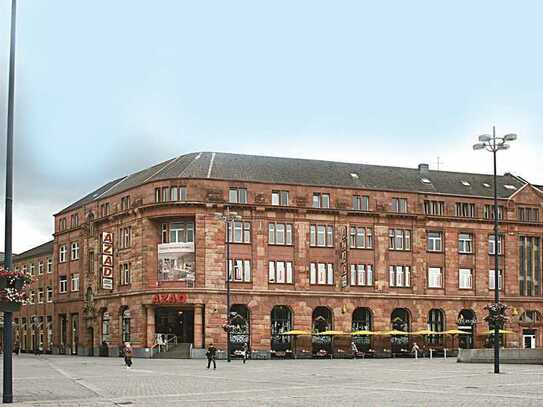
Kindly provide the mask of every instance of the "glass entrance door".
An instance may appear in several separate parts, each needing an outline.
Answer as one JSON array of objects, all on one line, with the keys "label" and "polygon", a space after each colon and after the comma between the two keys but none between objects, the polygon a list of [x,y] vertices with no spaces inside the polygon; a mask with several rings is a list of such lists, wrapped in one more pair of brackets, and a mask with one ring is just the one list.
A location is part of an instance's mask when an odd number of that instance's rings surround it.
[{"label": "glass entrance door", "polygon": [[178,308],[165,308],[157,308],[155,316],[155,329],[157,334],[176,335],[178,343],[194,343],[194,309]]},{"label": "glass entrance door", "polygon": [[527,349],[532,349],[536,347],[536,334],[535,330],[532,330],[526,329],[524,330],[523,331],[523,347]]}]

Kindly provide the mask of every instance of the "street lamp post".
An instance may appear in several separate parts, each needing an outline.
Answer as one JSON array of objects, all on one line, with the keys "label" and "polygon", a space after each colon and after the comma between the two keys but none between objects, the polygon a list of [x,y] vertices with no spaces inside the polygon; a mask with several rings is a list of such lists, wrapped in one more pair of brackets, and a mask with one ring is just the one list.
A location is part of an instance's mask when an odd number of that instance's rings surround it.
[{"label": "street lamp post", "polygon": [[[8,90],[7,142],[6,155],[6,185],[5,208],[5,254],[4,267],[6,271],[11,272],[13,264],[12,253],[12,215],[13,193],[13,136],[14,114],[14,97],[15,75],[15,46],[16,24],[16,0],[12,0],[12,5],[10,43],[9,71]],[[3,403],[13,403],[12,374],[12,330],[13,312],[4,312],[3,342],[4,346],[3,363],[3,392],[2,399]]]},{"label": "street lamp post", "polygon": [[[494,280],[495,301],[497,309],[499,302],[499,275],[498,226],[499,222],[498,217],[497,190],[497,170],[496,159],[498,150],[507,150],[510,146],[507,142],[516,140],[517,134],[507,134],[502,137],[496,137],[494,125],[492,135],[483,134],[478,137],[479,143],[473,145],[473,150],[480,150],[485,149],[493,154],[493,175],[494,197],[494,257],[495,261]],[[494,323],[494,373],[500,373],[499,360],[500,353],[499,332],[500,328],[498,323]]]},{"label": "street lamp post", "polygon": [[227,337],[227,344],[226,348],[227,354],[227,361],[231,363],[230,346],[230,314],[231,300],[230,283],[231,279],[230,266],[230,241],[234,234],[234,221],[242,219],[236,212],[231,212],[228,206],[225,213],[216,213],[214,217],[225,222],[226,236],[226,260],[225,264],[226,286],[226,303],[227,327],[226,331]]}]

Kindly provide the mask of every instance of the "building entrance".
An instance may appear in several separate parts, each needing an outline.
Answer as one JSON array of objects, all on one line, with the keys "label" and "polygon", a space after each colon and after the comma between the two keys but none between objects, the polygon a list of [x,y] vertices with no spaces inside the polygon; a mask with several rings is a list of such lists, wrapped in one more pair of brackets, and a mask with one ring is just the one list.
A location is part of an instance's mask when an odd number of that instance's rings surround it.
[{"label": "building entrance", "polygon": [[528,349],[532,349],[536,347],[536,331],[532,329],[524,329],[523,332],[523,347]]},{"label": "building entrance", "polygon": [[163,334],[169,336],[176,335],[178,343],[190,343],[194,344],[194,309],[190,308],[162,307],[155,310],[155,330],[157,334]]}]

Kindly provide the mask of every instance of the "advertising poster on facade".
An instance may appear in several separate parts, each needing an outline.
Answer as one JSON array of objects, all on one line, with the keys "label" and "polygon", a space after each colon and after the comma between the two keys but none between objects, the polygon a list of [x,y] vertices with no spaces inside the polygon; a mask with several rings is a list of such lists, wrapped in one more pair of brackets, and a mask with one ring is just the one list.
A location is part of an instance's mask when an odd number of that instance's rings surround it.
[{"label": "advertising poster on facade", "polygon": [[194,243],[167,243],[158,245],[158,277],[159,281],[194,281],[195,275],[195,260]]}]

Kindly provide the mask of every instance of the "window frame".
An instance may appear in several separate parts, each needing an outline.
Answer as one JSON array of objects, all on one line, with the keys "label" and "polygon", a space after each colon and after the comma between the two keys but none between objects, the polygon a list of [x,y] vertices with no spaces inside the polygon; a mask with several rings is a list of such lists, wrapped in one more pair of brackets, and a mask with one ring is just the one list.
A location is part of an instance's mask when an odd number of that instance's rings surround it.
[{"label": "window frame", "polygon": [[[291,285],[294,284],[294,277],[293,262],[289,260],[268,260],[268,284],[287,284]],[[279,281],[279,263],[283,271],[283,278],[280,279],[284,281]]]},{"label": "window frame", "polygon": [[[468,290],[472,290],[473,288],[473,269],[471,268],[459,268],[458,276],[459,276],[458,282],[459,286],[458,285],[459,289]],[[467,274],[467,281],[469,282],[468,286],[463,285],[462,283],[466,281],[465,275],[463,279],[461,274]],[[467,271],[469,273],[464,273]]]},{"label": "window frame", "polygon": [[[427,252],[443,252],[444,245],[443,238],[443,233],[442,231],[430,230],[431,231],[426,231],[427,248]],[[430,234],[436,234],[439,236],[437,237],[431,237]],[[437,245],[436,242],[439,242],[439,248],[437,249],[434,247]],[[433,241],[432,245],[429,243]],[[430,247],[433,246],[433,248]]]},{"label": "window frame", "polygon": [[[427,288],[432,289],[443,289],[444,287],[444,274],[443,267],[429,266],[428,265],[427,272]],[[439,285],[435,285],[433,284],[432,271],[439,271]]]},{"label": "window frame", "polygon": [[394,288],[411,288],[411,279],[412,267],[409,265],[389,265],[389,287]]},{"label": "window frame", "polygon": [[[473,250],[474,234],[470,232],[459,232],[458,235],[458,253],[461,254],[473,254],[474,252]],[[461,235],[469,236],[469,239],[461,239]],[[469,246],[469,250],[464,249],[467,241],[467,245]]]},{"label": "window frame", "polygon": [[67,293],[68,291],[68,280],[67,275],[60,275],[59,278],[59,293]]}]

